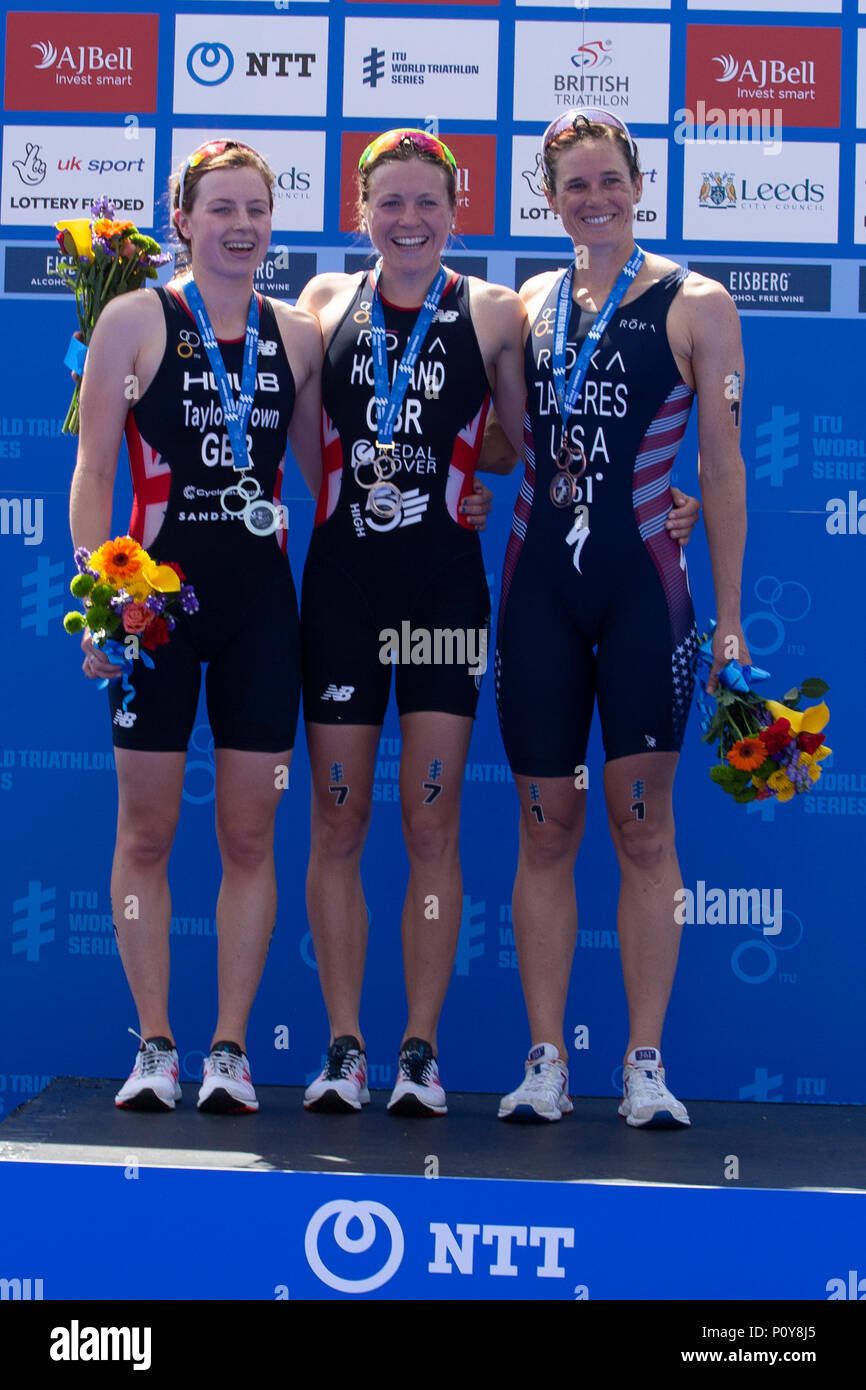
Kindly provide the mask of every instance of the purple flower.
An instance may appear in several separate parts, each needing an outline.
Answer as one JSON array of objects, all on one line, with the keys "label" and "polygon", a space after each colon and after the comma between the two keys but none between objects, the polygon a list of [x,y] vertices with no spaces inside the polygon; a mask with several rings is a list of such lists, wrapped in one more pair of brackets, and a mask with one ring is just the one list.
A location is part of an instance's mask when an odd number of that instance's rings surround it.
[{"label": "purple flower", "polygon": [[116,209],[114,204],[109,201],[105,196],[91,204],[91,217],[95,220],[103,219],[115,220],[116,216]]},{"label": "purple flower", "polygon": [[109,606],[115,613],[121,613],[129,600],[125,593],[113,596],[109,602]]},{"label": "purple flower", "polygon": [[197,612],[200,606],[192,585],[182,585],[180,592],[180,603],[183,611],[189,614]]},{"label": "purple flower", "polygon": [[166,599],[164,595],[160,594],[151,594],[145,601],[145,605],[149,610],[158,615],[163,615],[166,604]]},{"label": "purple flower", "polygon": [[166,615],[165,618],[166,627],[168,632],[174,631],[176,624],[174,619],[170,615]]},{"label": "purple flower", "polygon": [[74,550],[74,560],[79,573],[93,573],[93,571],[88,571],[86,563],[90,557],[91,551],[81,545]]}]

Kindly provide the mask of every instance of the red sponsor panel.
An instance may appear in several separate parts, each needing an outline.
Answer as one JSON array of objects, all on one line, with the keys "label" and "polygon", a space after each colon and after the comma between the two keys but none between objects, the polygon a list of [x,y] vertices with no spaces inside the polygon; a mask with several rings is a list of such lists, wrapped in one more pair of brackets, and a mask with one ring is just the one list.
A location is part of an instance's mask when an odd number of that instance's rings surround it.
[{"label": "red sponsor panel", "polygon": [[[457,200],[456,233],[458,237],[468,235],[491,236],[494,231],[495,193],[496,137],[491,135],[455,134],[440,131],[439,135],[452,151],[457,163]],[[382,130],[344,132],[342,141],[340,230],[347,231],[356,230],[357,163],[364,149]]]},{"label": "red sponsor panel", "polygon": [[[764,26],[688,25],[687,34],[686,104],[698,125],[722,125],[718,112],[764,110],[770,113],[764,125],[771,124],[772,112],[781,111],[781,126],[837,127],[840,119],[841,29]],[[723,123],[746,129],[746,118],[731,116]]]},{"label": "red sponsor panel", "polygon": [[156,112],[158,36],[158,15],[70,14],[47,11],[7,14],[5,108],[11,111]]}]

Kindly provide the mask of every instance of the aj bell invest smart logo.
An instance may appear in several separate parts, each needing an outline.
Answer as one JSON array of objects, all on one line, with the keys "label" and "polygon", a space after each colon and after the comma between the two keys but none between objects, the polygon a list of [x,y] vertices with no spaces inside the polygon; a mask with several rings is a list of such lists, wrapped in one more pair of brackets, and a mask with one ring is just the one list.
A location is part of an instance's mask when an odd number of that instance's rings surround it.
[{"label": "aj bell invest smart logo", "polygon": [[132,27],[126,15],[96,14],[14,13],[8,15],[5,104],[7,110],[155,111],[158,31],[158,15],[138,15]]}]

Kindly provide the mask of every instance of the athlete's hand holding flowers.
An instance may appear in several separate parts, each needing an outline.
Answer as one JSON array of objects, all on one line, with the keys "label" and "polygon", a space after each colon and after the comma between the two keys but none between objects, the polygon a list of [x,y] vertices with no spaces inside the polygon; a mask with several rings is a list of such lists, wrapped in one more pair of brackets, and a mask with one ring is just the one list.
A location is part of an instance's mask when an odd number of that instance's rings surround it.
[{"label": "athlete's hand holding flowers", "polygon": [[64,617],[64,627],[70,634],[82,633],[83,671],[88,678],[104,680],[118,677],[131,670],[131,660],[141,658],[147,666],[153,662],[141,649],[152,651],[168,642],[175,623],[170,610],[179,606],[185,612],[196,612],[198,603],[194,590],[179,567],[173,564],[159,564],[135,541],[127,536],[108,541],[93,552],[79,546],[74,557],[79,571],[69,586],[73,595],[84,602],[85,612],[72,611]]},{"label": "athlete's hand holding flowers", "polygon": [[[154,239],[140,232],[132,221],[117,221],[113,204],[103,198],[91,205],[91,217],[56,222],[58,246],[74,264],[60,264],[58,272],[75,294],[79,325],[67,363],[80,376],[85,352],[100,314],[109,301],[126,292],[142,288],[146,279],[157,279],[157,268],[172,259]],[[62,432],[78,433],[80,381],[77,380]],[[79,349],[75,345],[76,339],[84,346]]]}]

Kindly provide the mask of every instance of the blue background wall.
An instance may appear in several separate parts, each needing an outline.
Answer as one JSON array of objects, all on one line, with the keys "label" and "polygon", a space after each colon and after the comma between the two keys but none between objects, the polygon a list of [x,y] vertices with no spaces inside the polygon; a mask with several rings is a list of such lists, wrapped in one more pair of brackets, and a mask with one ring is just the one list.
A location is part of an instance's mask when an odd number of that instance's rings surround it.
[{"label": "blue background wall", "polygon": [[[841,13],[690,10],[679,0],[669,8],[589,9],[590,21],[670,25],[670,71],[655,74],[667,93],[668,123],[624,111],[639,139],[673,137],[673,112],[684,105],[687,26],[705,23],[842,29],[841,127],[784,131],[808,161],[820,143],[839,146],[839,221],[835,242],[685,241],[680,229],[696,190],[683,180],[683,146],[670,139],[665,237],[645,244],[686,263],[724,261],[743,268],[830,266],[830,298],[822,310],[743,310],[747,376],[742,439],[749,484],[749,535],[743,585],[744,625],[754,660],[770,668],[777,695],[805,676],[822,675],[830,684],[832,758],[816,791],[787,805],[734,806],[707,779],[710,758],[693,713],[677,781],[678,846],[686,886],[783,890],[782,933],[764,937],[760,925],[687,926],[664,1040],[674,1089],[685,1097],[863,1103],[855,1034],[863,977],[861,873],[866,780],[854,709],[862,680],[862,563],[866,520],[856,529],[857,504],[866,497],[866,425],[862,385],[865,294],[853,224],[863,225],[863,191],[855,178],[858,11],[846,0]],[[76,443],[58,433],[70,392],[61,358],[74,322],[73,303],[50,280],[53,233],[46,222],[2,226],[0,497],[43,500],[43,534],[29,538],[4,521],[0,557],[7,624],[5,715],[0,750],[0,799],[5,863],[0,908],[0,1116],[55,1074],[125,1075],[131,1065],[135,1014],[114,946],[107,886],[116,799],[105,698],[79,676],[77,646],[60,628],[71,570],[66,505]],[[456,968],[439,1036],[444,1080],[451,1089],[499,1090],[515,1084],[527,1039],[510,920],[518,806],[501,747],[488,675],[470,753],[463,807],[464,917]],[[546,259],[568,250],[558,240],[510,236],[511,187],[521,188],[511,137],[540,135],[545,121],[515,120],[511,79],[515,22],[549,22],[556,46],[576,30],[574,15],[562,7],[357,4],[293,4],[291,13],[329,18],[327,112],[290,119],[299,132],[326,131],[322,229],[273,239],[298,254],[286,285],[293,293],[317,269],[341,268],[359,239],[339,230],[341,135],[422,119],[414,100],[398,115],[343,115],[344,19],[378,16],[386,49],[409,18],[497,22],[500,74],[495,118],[442,121],[460,160],[460,134],[495,136],[496,184],[491,233],[463,236],[460,252],[483,259],[488,277],[514,284],[516,259]],[[318,1070],[328,1035],[302,897],[310,821],[308,767],[302,733],[278,819],[279,922],[247,1039],[258,1082],[300,1084]],[[172,1014],[186,1080],[196,1079],[214,1018],[216,981],[215,905],[219,868],[213,829],[213,756],[203,710],[189,757],[183,814],[172,861]],[[602,748],[595,733],[589,756],[591,817],[578,868],[580,935],[566,1021],[567,1037],[585,1025],[590,1046],[572,1052],[572,1091],[615,1095],[626,1019],[615,931],[617,875],[601,797]],[[371,926],[364,1016],[373,1086],[390,1086],[405,1015],[398,922],[407,873],[396,798],[400,732],[392,710],[383,731],[364,874]],[[196,16],[204,42],[224,15],[273,21],[275,5],[214,2],[140,6],[160,19],[157,110],[139,118],[156,136],[155,190],[160,197],[171,163],[172,130],[190,128],[189,149],[205,127],[279,131],[282,117],[241,113],[173,114],[174,18]],[[22,141],[33,125],[105,128],[123,114],[5,110],[5,137]],[[495,604],[516,479],[494,480],[496,503],[483,544]],[[293,571],[299,577],[314,510],[296,473],[286,483]],[[688,550],[698,623],[714,615],[706,539],[701,529]],[[694,420],[676,467],[679,486],[697,491]],[[828,533],[828,503],[851,495],[853,534]],[[126,530],[130,489],[120,466],[114,533]],[[707,146],[708,168],[731,169],[731,161]],[[289,1028],[289,1049],[274,1047],[280,1025]]]}]

